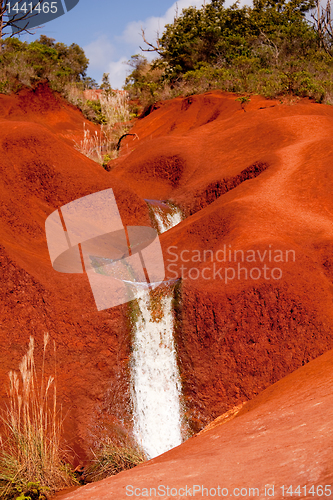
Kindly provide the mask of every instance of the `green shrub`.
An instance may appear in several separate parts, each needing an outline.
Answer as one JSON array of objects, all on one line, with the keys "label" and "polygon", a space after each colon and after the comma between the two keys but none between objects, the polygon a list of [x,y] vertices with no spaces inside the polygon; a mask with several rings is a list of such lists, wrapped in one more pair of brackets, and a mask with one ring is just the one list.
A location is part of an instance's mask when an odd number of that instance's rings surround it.
[{"label": "green shrub", "polygon": [[94,119],[91,121],[95,121],[97,123],[106,125],[105,124],[107,123],[107,119],[105,115],[102,111],[102,108],[100,100],[96,100],[90,101],[92,100],[86,100],[84,104],[92,110],[94,115]]},{"label": "green shrub", "polygon": [[88,60],[85,56],[83,50],[76,44],[67,45],[60,43],[56,43],[55,40],[42,35],[38,40],[30,43],[21,41],[15,37],[5,39],[2,43],[2,50],[0,60],[0,71],[1,83],[6,82],[6,91],[16,91],[23,86],[32,87],[36,82],[47,79],[52,89],[62,91],[63,86],[69,83],[84,83],[86,78],[86,70],[88,66]]},{"label": "green shrub", "polygon": [[250,97],[246,96],[240,96],[240,97],[235,100],[238,101],[239,101],[241,105],[241,110],[242,108],[245,112],[245,107],[250,101],[251,100]]}]

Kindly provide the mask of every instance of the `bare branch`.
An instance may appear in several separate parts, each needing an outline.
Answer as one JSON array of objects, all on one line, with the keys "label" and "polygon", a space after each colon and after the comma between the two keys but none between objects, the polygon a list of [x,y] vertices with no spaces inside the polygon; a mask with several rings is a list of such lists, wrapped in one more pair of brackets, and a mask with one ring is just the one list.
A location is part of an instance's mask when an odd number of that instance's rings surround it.
[{"label": "bare branch", "polygon": [[[8,6],[12,3],[16,4],[21,4],[23,0],[20,0],[14,3],[10,0],[0,0],[0,41],[5,36],[13,37],[14,36],[24,32],[29,34],[33,34],[29,28],[29,21],[40,13],[34,11],[34,9],[26,12],[19,13],[12,15],[8,15]],[[9,32],[5,33],[6,28],[13,28],[17,30],[10,34]],[[25,20],[28,22],[23,26],[18,26],[18,23]],[[45,0],[39,0],[34,7],[39,4],[40,6]]]},{"label": "bare branch", "polygon": [[151,48],[145,49],[140,46],[140,48],[142,51],[151,52],[156,52],[160,55],[163,55],[163,49],[160,44],[158,37],[157,40],[157,46],[155,46],[147,41],[146,37],[145,36],[145,32],[143,28],[141,28],[141,35],[145,44]]},{"label": "bare branch", "polygon": [[278,65],[278,59],[280,54],[279,50],[277,46],[264,32],[260,31],[261,36],[266,40],[269,46],[273,49],[274,49],[275,55],[275,63],[277,67]]},{"label": "bare branch", "polygon": [[127,136],[133,136],[136,138],[134,139],[139,139],[138,135],[135,133],[136,134],[131,133],[127,133],[123,135],[122,135],[119,140],[117,144],[116,150],[119,151],[121,144],[122,139],[126,137]]},{"label": "bare branch", "polygon": [[316,0],[315,10],[316,12],[311,14],[313,21],[314,26],[317,32],[320,46],[323,47],[327,54],[333,57],[333,26],[331,12],[331,0],[327,1],[326,7],[322,7],[320,4],[320,0]]}]

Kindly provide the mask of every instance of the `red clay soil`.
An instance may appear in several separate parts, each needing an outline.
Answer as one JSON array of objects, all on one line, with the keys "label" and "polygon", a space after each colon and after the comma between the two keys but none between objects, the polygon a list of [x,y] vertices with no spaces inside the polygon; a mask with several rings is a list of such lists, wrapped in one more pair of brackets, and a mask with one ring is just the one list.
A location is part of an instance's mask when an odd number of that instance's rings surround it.
[{"label": "red clay soil", "polygon": [[271,386],[250,402],[246,403],[234,419],[191,438],[180,446],[136,468],[79,489],[72,493],[59,496],[59,500],[103,500],[137,498],[161,498],[166,499],[195,498],[254,498],[278,500],[284,498],[333,498],[333,350],[322,356]]},{"label": "red clay soil", "polygon": [[[235,95],[217,92],[189,98],[180,98],[158,105],[151,114],[138,122],[132,131],[140,139],[127,138],[122,146],[121,157],[110,164],[110,173],[75,150],[73,140],[82,140],[84,119],[80,112],[41,85],[34,92],[25,91],[15,96],[0,96],[0,186],[1,282],[0,378],[6,382],[8,370],[17,369],[32,334],[37,342],[37,364],[41,361],[42,340],[45,330],[56,343],[58,395],[66,413],[65,434],[81,461],[85,460],[90,448],[102,433],[121,432],[132,425],[129,398],[130,304],[97,312],[87,278],[83,275],[67,275],[55,272],[50,265],[44,230],[45,219],[57,208],[80,197],[110,187],[114,190],[124,225],[150,225],[149,214],[144,198],[170,200],[181,207],[188,219],[161,236],[168,278],[179,278],[175,304],[176,336],[187,421],[192,431],[199,431],[209,422],[232,407],[255,397],[260,391],[333,347],[332,262],[332,159],[333,108],[303,100],[293,106],[253,96],[244,113]],[[237,262],[218,262],[225,245],[233,250],[255,251],[256,262],[241,262],[240,279],[237,279]],[[273,277],[255,279],[264,266],[278,268]],[[225,267],[236,269],[236,279],[224,281]],[[53,369],[53,355],[49,352],[50,373]],[[209,249],[216,262],[203,255]],[[185,262],[189,257],[196,258],[196,262]],[[245,279],[246,271],[255,277]],[[5,397],[5,383],[0,394]]]},{"label": "red clay soil", "polygon": [[[9,370],[18,370],[19,364],[27,349],[30,335],[35,338],[37,366],[40,366],[44,332],[49,332],[51,341],[55,341],[57,350],[57,385],[59,404],[62,403],[65,420],[65,433],[69,443],[82,460],[104,425],[118,428],[120,422],[129,424],[128,403],[127,364],[130,350],[127,314],[127,305],[98,313],[86,275],[72,275],[55,272],[50,263],[45,234],[45,219],[58,207],[83,196],[112,187],[116,195],[124,224],[149,224],[147,205],[122,182],[112,181],[109,174],[99,165],[79,153],[74,147],[73,137],[79,142],[83,137],[83,123],[93,131],[98,129],[87,122],[79,111],[42,85],[33,92],[25,91],[15,96],[0,96],[0,190],[1,194],[0,209],[0,299],[1,303],[0,358],[1,400],[6,396]],[[47,356],[49,374],[54,373],[54,357],[51,348]]]},{"label": "red clay soil", "polygon": [[[176,336],[188,419],[193,430],[199,430],[203,424],[241,402],[252,398],[262,390],[333,346],[332,326],[333,318],[332,296],[333,202],[331,187],[333,179],[333,112],[332,107],[319,105],[303,99],[293,106],[253,96],[244,113],[235,95],[215,92],[203,95],[181,98],[160,104],[149,116],[138,122],[132,131],[138,135],[140,141],[130,138],[122,151],[133,150],[118,160],[112,170],[113,178],[125,181],[142,197],[168,199],[181,207],[188,217],[184,222],[161,236],[167,272],[170,278],[182,277],[179,293],[181,300],[176,310],[177,328]],[[242,253],[234,254],[234,250],[244,251],[244,260],[255,252],[255,261],[242,262]],[[222,262],[225,247],[227,262]]]}]

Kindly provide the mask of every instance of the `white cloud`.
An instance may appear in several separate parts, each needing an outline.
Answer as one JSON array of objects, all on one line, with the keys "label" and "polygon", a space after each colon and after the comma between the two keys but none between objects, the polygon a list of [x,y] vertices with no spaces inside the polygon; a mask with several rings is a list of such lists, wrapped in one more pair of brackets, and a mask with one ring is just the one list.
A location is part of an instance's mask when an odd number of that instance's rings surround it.
[{"label": "white cloud", "polygon": [[114,54],[115,48],[108,39],[106,35],[101,35],[95,40],[90,43],[83,48],[87,57],[88,57],[90,64],[90,68],[104,71],[104,69],[108,64],[111,58]]},{"label": "white cloud", "polygon": [[129,59],[125,57],[121,57],[118,61],[111,61],[109,62],[105,71],[111,75],[109,77],[112,88],[120,88],[124,85],[124,81],[126,77],[129,72],[129,66],[125,64]]},{"label": "white cloud", "polygon": [[[130,69],[125,63],[129,60],[131,55],[140,52],[139,47],[144,45],[141,35],[141,27],[145,30],[147,40],[154,43],[157,37],[157,34],[162,35],[165,24],[172,23],[176,14],[177,7],[179,15],[184,8],[191,6],[199,8],[204,4],[204,0],[177,0],[166,12],[162,17],[149,17],[142,21],[134,21],[127,24],[121,36],[115,37],[113,45],[105,34],[101,36],[84,47],[85,53],[90,61],[89,70],[97,80],[101,80],[101,74],[105,72],[110,74],[110,82],[113,88],[121,88]],[[146,52],[145,55],[149,60],[156,56],[155,52]],[[227,4],[232,2],[235,0],[227,0]],[[98,71],[99,77],[94,76]]]}]

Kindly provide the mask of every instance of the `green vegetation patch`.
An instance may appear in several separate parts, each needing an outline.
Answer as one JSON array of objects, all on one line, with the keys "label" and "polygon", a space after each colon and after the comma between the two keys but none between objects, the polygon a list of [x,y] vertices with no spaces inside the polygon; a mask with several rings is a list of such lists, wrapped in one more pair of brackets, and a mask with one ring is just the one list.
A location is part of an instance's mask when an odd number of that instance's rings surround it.
[{"label": "green vegetation patch", "polygon": [[238,2],[226,8],[223,0],[213,0],[200,8],[190,7],[175,17],[174,22],[167,25],[162,35],[154,44],[144,38],[149,50],[155,50],[158,57],[150,63],[141,55],[132,56],[130,63],[133,69],[126,82],[126,87],[132,98],[138,98],[145,107],[161,99],[167,99],[182,95],[189,95],[215,89],[244,94],[260,94],[270,98],[290,94],[301,97],[309,97],[318,102],[333,104],[333,28],[330,16],[330,6],[322,7],[313,0],[254,0],[253,6],[240,6]]}]

